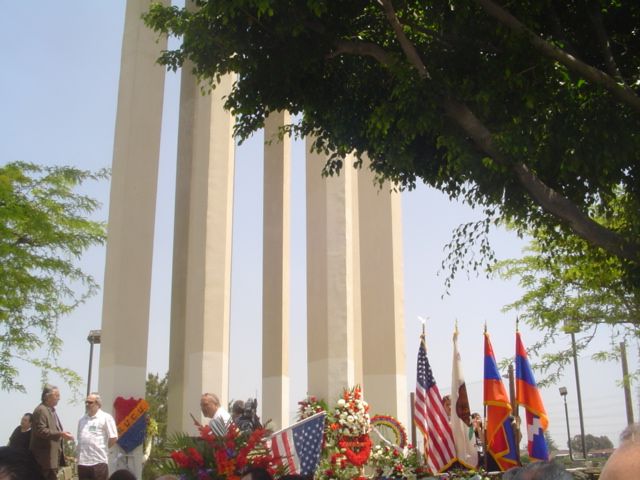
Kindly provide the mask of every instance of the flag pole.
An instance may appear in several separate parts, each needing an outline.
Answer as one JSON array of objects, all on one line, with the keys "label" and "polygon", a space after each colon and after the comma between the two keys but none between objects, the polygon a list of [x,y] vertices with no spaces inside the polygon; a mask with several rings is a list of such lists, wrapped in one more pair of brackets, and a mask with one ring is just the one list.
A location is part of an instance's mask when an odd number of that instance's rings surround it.
[{"label": "flag pole", "polygon": [[[425,346],[425,352],[426,350],[426,342],[425,338],[426,336],[425,332],[426,318],[419,316],[417,317],[421,324],[421,331],[420,340]],[[425,464],[426,462],[428,466],[428,442],[424,432],[423,433],[423,453]],[[415,422],[412,422],[412,433],[414,437],[414,444],[417,449],[417,442],[415,442],[417,439],[417,433],[416,429]],[[412,415],[415,411],[415,392],[412,401]]]},{"label": "flag pole", "polygon": [[[427,432],[423,432],[423,444],[424,456],[424,460],[429,466],[428,459],[429,454],[428,449],[429,448],[428,443]],[[426,318],[419,317],[420,321],[422,322],[422,326],[421,341],[424,345],[425,353],[426,351]],[[437,473],[436,471],[432,473]]]},{"label": "flag pole", "polygon": [[[483,398],[483,422],[481,431],[481,435],[483,447],[483,452],[484,456],[483,460],[484,466],[485,471],[488,471],[488,453],[486,439],[486,424],[487,410],[487,406]],[[487,323],[485,319],[483,336],[486,337],[487,333]],[[483,385],[483,392],[484,390],[484,383]],[[484,379],[484,373],[483,376]]]},{"label": "flag pole", "polygon": [[[509,373],[510,391],[512,406],[512,412],[514,419],[514,432],[516,444],[516,458],[519,464],[521,464],[520,453],[520,444],[522,435],[520,427],[521,425],[521,420],[519,416],[519,405],[517,400],[516,389],[514,378],[514,367],[512,362],[509,366]],[[516,336],[519,332],[519,317],[516,315]]]}]

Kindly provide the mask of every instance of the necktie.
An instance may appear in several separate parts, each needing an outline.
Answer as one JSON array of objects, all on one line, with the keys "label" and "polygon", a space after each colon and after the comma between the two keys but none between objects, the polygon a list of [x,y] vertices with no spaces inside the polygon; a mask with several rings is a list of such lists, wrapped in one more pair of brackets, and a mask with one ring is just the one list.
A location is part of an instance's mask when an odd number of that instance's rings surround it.
[{"label": "necktie", "polygon": [[52,412],[56,422],[56,425],[59,431],[62,432],[63,430],[60,420],[55,410],[55,408],[51,408]]}]

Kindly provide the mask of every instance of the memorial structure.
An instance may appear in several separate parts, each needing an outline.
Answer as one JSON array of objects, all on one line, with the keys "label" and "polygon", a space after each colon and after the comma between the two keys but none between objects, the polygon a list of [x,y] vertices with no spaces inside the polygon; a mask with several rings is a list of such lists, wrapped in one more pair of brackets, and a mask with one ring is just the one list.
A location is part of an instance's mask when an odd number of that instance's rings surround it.
[{"label": "memorial structure", "polygon": [[[402,301],[402,243],[399,193],[375,186],[369,169],[344,168],[339,177],[323,178],[320,171],[326,159],[306,148],[307,321],[308,393],[333,401],[345,387],[361,384],[368,402],[378,411],[397,417],[403,424],[408,424]],[[204,95],[187,65],[182,69],[178,139],[169,366],[169,431],[195,432],[188,412],[198,404],[201,392],[217,392],[225,405],[228,400],[228,383],[234,153],[233,116],[223,109],[223,97],[232,87],[233,78],[225,76],[210,95]],[[99,385],[106,406],[117,397],[144,397],[156,191],[165,71],[155,62],[165,44],[143,24],[140,16],[149,8],[149,0],[128,0],[123,41],[108,232]],[[264,143],[262,400],[262,418],[272,418],[275,428],[288,425],[290,416],[288,349],[289,340],[290,198],[291,139]],[[266,119],[265,140],[273,140],[281,126],[290,121],[286,112],[274,112]],[[132,463],[141,455],[134,452]]]}]

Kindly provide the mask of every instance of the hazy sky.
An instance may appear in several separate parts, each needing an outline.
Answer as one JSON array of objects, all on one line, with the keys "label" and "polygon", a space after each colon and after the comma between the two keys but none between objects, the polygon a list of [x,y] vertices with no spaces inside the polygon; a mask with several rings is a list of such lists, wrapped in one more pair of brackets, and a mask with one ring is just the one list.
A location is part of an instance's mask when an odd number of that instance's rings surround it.
[{"label": "hazy sky", "polygon": [[[92,170],[111,165],[121,43],[125,2],[121,0],[68,0],[61,2],[12,1],[0,0],[0,42],[3,53],[0,81],[0,163],[16,160],[55,165],[74,165]],[[479,214],[421,186],[415,191],[403,194],[404,303],[408,389],[413,391],[420,324],[416,317],[428,317],[427,333],[428,355],[442,394],[448,393],[451,377],[451,337],[455,319],[459,323],[462,361],[473,411],[482,410],[482,329],[486,321],[498,360],[514,355],[514,314],[503,314],[500,309],[522,293],[517,284],[460,275],[449,296],[442,297],[445,273],[439,272],[444,247],[457,224],[481,218]],[[230,379],[230,398],[240,399],[260,395],[261,322],[262,134],[237,147],[235,189]],[[165,374],[168,364],[168,344],[179,75],[167,74],[157,211],[148,362],[149,372]],[[291,347],[291,405],[306,396],[306,329],[304,167],[302,143],[294,143],[292,198]],[[623,394],[617,382],[621,376],[619,364],[595,364],[586,354],[580,360],[586,433],[607,436],[615,442],[626,421]],[[60,333],[65,343],[60,362],[87,377],[89,345],[86,339],[89,330],[100,328],[101,294],[60,322]],[[28,387],[28,394],[0,392],[0,437],[8,437],[24,412],[32,411],[39,401],[41,373],[27,366],[21,366],[21,381]],[[572,371],[561,383],[542,392],[550,418],[550,432],[558,444],[566,445],[566,422],[558,385],[567,386],[571,434],[579,433],[575,383]],[[65,428],[74,431],[84,408],[80,403],[67,403],[72,393],[57,377],[49,378],[62,388],[60,415]],[[511,233],[498,231],[491,235],[499,259],[518,256],[524,243]],[[95,248],[82,259],[82,265],[102,283],[105,249]],[[104,182],[88,185],[85,189],[104,203],[96,218],[107,219],[109,185]],[[533,344],[540,335],[522,326],[524,344]],[[638,344],[629,346],[631,370],[636,368]],[[99,347],[94,354],[93,389],[97,389]],[[607,331],[601,330],[598,347],[607,347]],[[565,346],[569,339],[562,335],[557,345]]]}]

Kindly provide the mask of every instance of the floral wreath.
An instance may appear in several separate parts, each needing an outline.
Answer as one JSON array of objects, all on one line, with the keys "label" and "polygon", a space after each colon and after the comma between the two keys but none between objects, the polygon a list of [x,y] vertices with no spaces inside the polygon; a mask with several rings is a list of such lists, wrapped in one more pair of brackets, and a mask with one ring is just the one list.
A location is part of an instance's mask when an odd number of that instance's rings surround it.
[{"label": "floral wreath", "polygon": [[306,399],[298,402],[298,408],[297,417],[298,421],[302,420],[311,416],[319,412],[328,411],[327,403],[323,401],[314,396],[308,396]]},{"label": "floral wreath", "polygon": [[376,415],[371,418],[370,422],[374,429],[381,426],[383,431],[390,431],[394,434],[395,438],[394,444],[401,449],[407,446],[408,441],[406,429],[396,418],[388,415]]},{"label": "floral wreath", "polygon": [[[338,446],[340,447],[341,451],[344,450],[344,454],[348,462],[357,467],[363,466],[368,460],[371,453],[372,443],[369,435],[365,434],[357,437],[349,437],[343,436],[338,442]],[[358,451],[354,450],[355,447]]]},{"label": "floral wreath", "polygon": [[345,389],[342,396],[338,401],[329,424],[329,432],[336,436],[336,445],[339,449],[337,456],[341,457],[341,464],[347,463],[355,467],[361,467],[368,461],[371,451],[372,443],[369,434],[371,428],[369,412],[369,406],[362,397],[362,391],[358,385],[351,389]]}]

